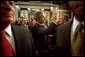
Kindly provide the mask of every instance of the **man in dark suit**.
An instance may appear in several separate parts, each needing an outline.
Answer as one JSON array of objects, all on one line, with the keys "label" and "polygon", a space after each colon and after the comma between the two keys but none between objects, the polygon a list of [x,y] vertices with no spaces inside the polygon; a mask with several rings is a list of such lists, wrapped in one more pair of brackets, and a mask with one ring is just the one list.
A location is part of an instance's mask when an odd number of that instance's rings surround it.
[{"label": "man in dark suit", "polygon": [[48,37],[48,44],[49,52],[49,56],[53,56],[54,54],[55,47],[56,41],[56,30],[58,26],[58,23],[56,19],[57,16],[55,11],[52,11],[51,14],[51,21],[46,30],[46,33]]},{"label": "man in dark suit", "polygon": [[1,4],[1,31],[0,46],[0,56],[30,56],[35,55],[35,50],[33,41],[32,36],[29,30],[27,29],[29,28],[22,27],[15,25],[12,24],[13,21],[14,23],[14,2],[12,1],[2,1]]},{"label": "man in dark suit", "polygon": [[[57,37],[56,37],[56,40],[57,42],[56,43],[58,43],[56,44],[56,53],[57,53],[57,55],[62,56],[65,55],[65,56],[84,56],[84,42],[82,41],[83,44],[80,47],[82,47],[82,48],[79,49],[83,49],[82,51],[78,51],[77,52],[73,50],[75,50],[78,49],[78,47],[77,48],[75,47],[72,48],[73,42],[75,42],[74,39],[73,35],[74,35],[74,32],[76,30],[77,26],[79,23],[82,23],[84,25],[84,1],[69,1],[69,5],[71,10],[73,13],[74,14],[73,19],[58,27],[58,29],[57,29]],[[84,28],[82,29],[82,31],[84,33]],[[76,49],[72,50],[73,48],[76,48]],[[77,46],[77,44],[74,45]],[[76,40],[77,38],[75,38]],[[79,43],[78,41],[77,43]],[[74,51],[74,53],[72,51]],[[81,37],[80,37],[81,38]],[[83,39],[84,40],[84,39]],[[79,44],[78,44],[79,45]],[[83,46],[83,47],[82,47]]]},{"label": "man in dark suit", "polygon": [[52,11],[51,14],[51,21],[46,30],[48,36],[48,40],[49,38],[53,49],[55,46],[56,39],[55,41],[56,37],[56,29],[59,25],[56,17],[57,17],[57,15],[55,11]]},{"label": "man in dark suit", "polygon": [[38,50],[38,55],[43,56],[41,55],[46,55],[44,53],[46,52],[47,48],[47,42],[46,31],[45,33],[46,25],[45,27],[44,22],[45,18],[42,12],[36,12],[35,16],[34,17],[36,21],[35,25],[31,27],[33,28],[31,29],[34,41],[36,49],[37,52]]}]

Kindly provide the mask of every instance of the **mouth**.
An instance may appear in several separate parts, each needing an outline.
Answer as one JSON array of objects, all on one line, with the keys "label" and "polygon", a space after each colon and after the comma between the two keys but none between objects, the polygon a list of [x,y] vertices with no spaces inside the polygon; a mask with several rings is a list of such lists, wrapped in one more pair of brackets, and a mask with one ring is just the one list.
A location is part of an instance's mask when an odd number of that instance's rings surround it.
[{"label": "mouth", "polygon": [[13,14],[12,14],[8,12],[4,12],[3,11],[2,16],[7,17],[12,17]]},{"label": "mouth", "polygon": [[6,14],[3,15],[6,17],[12,17],[12,15]]},{"label": "mouth", "polygon": [[84,6],[81,6],[77,8],[80,10],[84,10]]},{"label": "mouth", "polygon": [[79,5],[79,4],[74,7],[76,8],[81,7],[85,7],[84,6],[83,4]]}]

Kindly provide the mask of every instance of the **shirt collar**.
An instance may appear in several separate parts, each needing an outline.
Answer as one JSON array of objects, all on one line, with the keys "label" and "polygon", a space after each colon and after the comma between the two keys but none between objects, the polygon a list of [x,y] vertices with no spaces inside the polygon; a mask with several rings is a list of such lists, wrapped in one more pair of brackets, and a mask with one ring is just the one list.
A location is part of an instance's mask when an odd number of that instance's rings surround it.
[{"label": "shirt collar", "polygon": [[73,32],[74,32],[76,28],[79,23],[79,20],[78,22],[74,16],[73,22],[73,26],[72,24],[73,28],[72,26]]},{"label": "shirt collar", "polygon": [[[73,40],[73,36],[77,26],[80,22],[74,17],[76,16],[74,16],[72,25],[71,30],[71,43]],[[84,22],[81,23],[84,25]]]},{"label": "shirt collar", "polygon": [[[75,15],[74,17],[72,26],[73,32],[74,32],[77,26],[80,22],[75,18]],[[84,27],[84,22],[82,22],[82,23]]]},{"label": "shirt collar", "polygon": [[6,29],[5,28],[6,33],[10,36],[12,36],[11,25],[10,23]]}]

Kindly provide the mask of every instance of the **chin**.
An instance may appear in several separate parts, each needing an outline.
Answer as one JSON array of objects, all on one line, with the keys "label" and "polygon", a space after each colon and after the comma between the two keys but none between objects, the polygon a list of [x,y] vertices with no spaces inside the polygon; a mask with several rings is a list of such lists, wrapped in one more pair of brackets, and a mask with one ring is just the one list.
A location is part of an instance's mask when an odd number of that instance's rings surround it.
[{"label": "chin", "polygon": [[5,23],[7,23],[8,24],[13,22],[14,21],[13,18],[2,18],[2,22]]}]

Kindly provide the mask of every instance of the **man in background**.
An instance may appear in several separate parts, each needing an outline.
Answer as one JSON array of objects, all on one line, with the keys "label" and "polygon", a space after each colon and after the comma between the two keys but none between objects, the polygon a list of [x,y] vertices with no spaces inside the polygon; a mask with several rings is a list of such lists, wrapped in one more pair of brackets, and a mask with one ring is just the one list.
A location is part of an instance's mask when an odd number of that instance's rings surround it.
[{"label": "man in background", "polygon": [[34,18],[36,21],[36,22],[32,27],[31,29],[34,41],[36,49],[37,52],[38,50],[38,56],[42,56],[46,55],[48,44],[47,46],[47,42],[46,31],[45,31],[47,27],[44,23],[45,19],[44,14],[43,16],[43,12],[39,12],[41,11],[35,13]]}]

